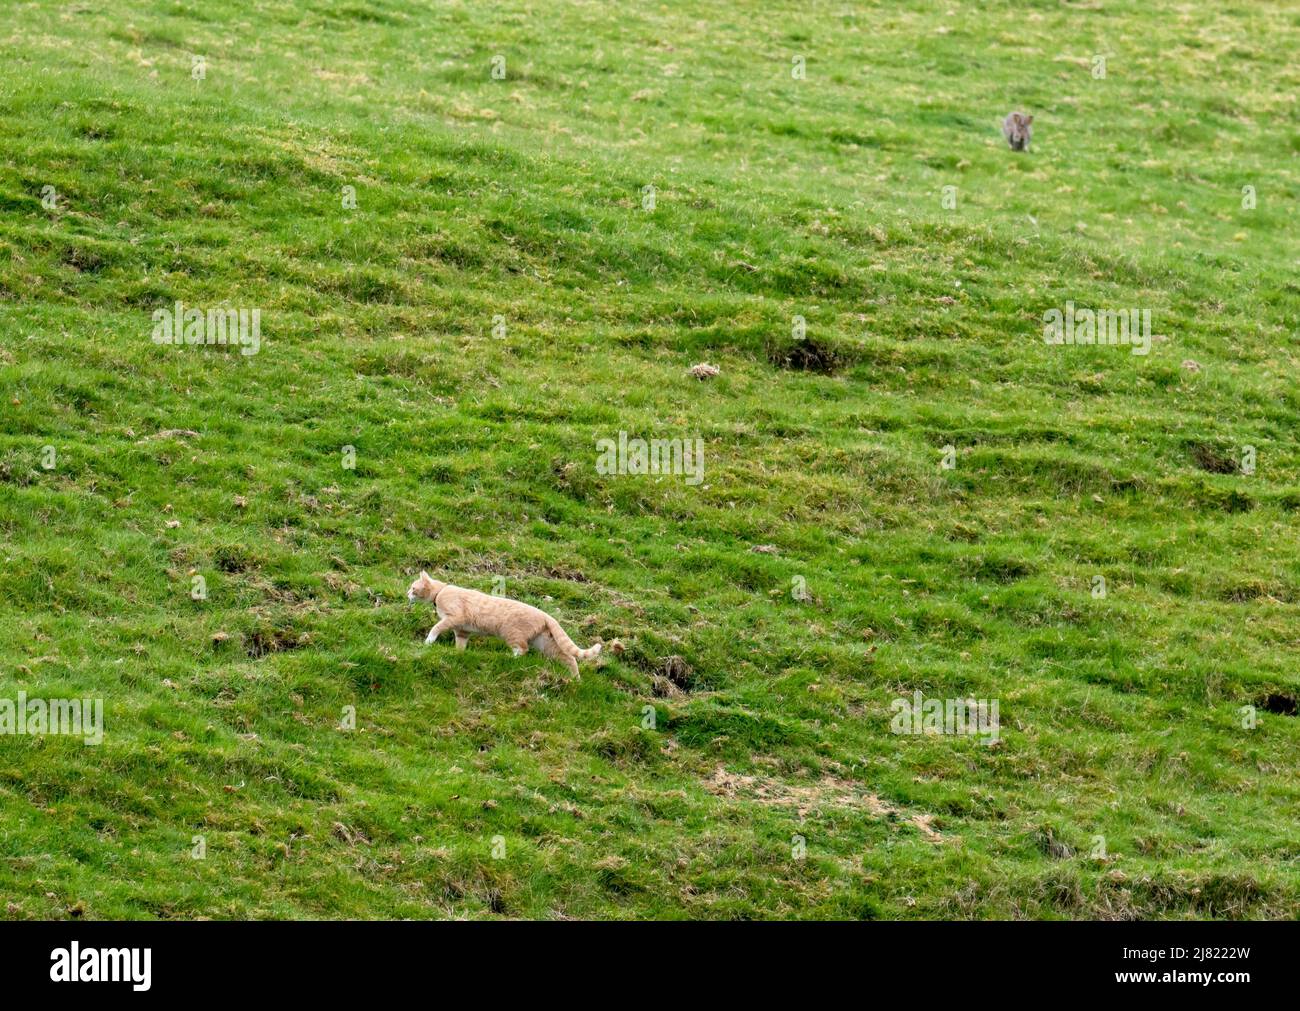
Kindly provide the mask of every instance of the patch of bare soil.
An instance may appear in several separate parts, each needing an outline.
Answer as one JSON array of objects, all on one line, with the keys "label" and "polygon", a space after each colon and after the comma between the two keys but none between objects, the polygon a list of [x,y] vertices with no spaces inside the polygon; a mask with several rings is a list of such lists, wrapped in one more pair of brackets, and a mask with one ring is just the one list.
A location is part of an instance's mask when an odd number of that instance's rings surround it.
[{"label": "patch of bare soil", "polygon": [[810,812],[830,808],[861,810],[873,817],[894,819],[911,823],[930,842],[943,842],[946,838],[933,827],[934,815],[920,813],[908,814],[852,782],[835,776],[825,776],[818,780],[804,784],[733,773],[720,766],[704,782],[705,787],[713,794],[731,799],[744,798],[772,806],[793,808],[801,820]]}]

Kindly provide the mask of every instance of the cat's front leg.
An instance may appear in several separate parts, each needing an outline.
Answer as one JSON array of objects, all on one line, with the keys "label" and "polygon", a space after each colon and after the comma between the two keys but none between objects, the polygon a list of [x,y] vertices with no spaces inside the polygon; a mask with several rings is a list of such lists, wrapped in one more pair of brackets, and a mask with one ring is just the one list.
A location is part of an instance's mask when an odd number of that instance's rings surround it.
[{"label": "cat's front leg", "polygon": [[425,645],[431,645],[436,641],[440,634],[451,627],[451,622],[446,619],[442,619],[432,627],[425,640]]}]

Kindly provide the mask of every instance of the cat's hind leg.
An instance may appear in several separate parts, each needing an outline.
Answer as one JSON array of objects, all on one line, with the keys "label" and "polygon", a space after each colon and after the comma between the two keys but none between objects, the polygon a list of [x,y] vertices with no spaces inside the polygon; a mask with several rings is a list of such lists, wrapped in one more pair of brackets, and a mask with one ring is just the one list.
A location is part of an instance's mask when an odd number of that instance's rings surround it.
[{"label": "cat's hind leg", "polygon": [[576,659],[560,649],[558,645],[549,632],[543,632],[530,641],[534,649],[551,659],[557,660],[565,665],[576,680],[581,679]]},{"label": "cat's hind leg", "polygon": [[455,633],[455,646],[458,651],[463,651],[466,649],[469,638],[468,634],[458,630]]}]

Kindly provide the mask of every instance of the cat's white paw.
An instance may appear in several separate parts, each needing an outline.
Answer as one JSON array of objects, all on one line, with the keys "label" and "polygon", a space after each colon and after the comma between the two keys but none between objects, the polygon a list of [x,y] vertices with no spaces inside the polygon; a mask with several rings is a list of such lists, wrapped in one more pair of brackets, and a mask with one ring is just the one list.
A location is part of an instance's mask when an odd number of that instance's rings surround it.
[{"label": "cat's white paw", "polygon": [[433,645],[437,638],[437,636],[434,631],[431,630],[429,634],[426,636],[425,643],[427,645]]}]

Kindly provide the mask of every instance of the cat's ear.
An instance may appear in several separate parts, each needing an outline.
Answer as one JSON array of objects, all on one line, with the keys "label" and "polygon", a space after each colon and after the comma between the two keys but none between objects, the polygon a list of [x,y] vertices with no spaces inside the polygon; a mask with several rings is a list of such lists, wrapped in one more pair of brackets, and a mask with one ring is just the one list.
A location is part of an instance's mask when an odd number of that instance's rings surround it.
[{"label": "cat's ear", "polygon": [[431,578],[425,570],[421,570],[420,575],[421,580],[430,580]]},{"label": "cat's ear", "polygon": [[1031,114],[1025,117],[1025,122],[1028,124],[1032,123],[1035,117]]}]

